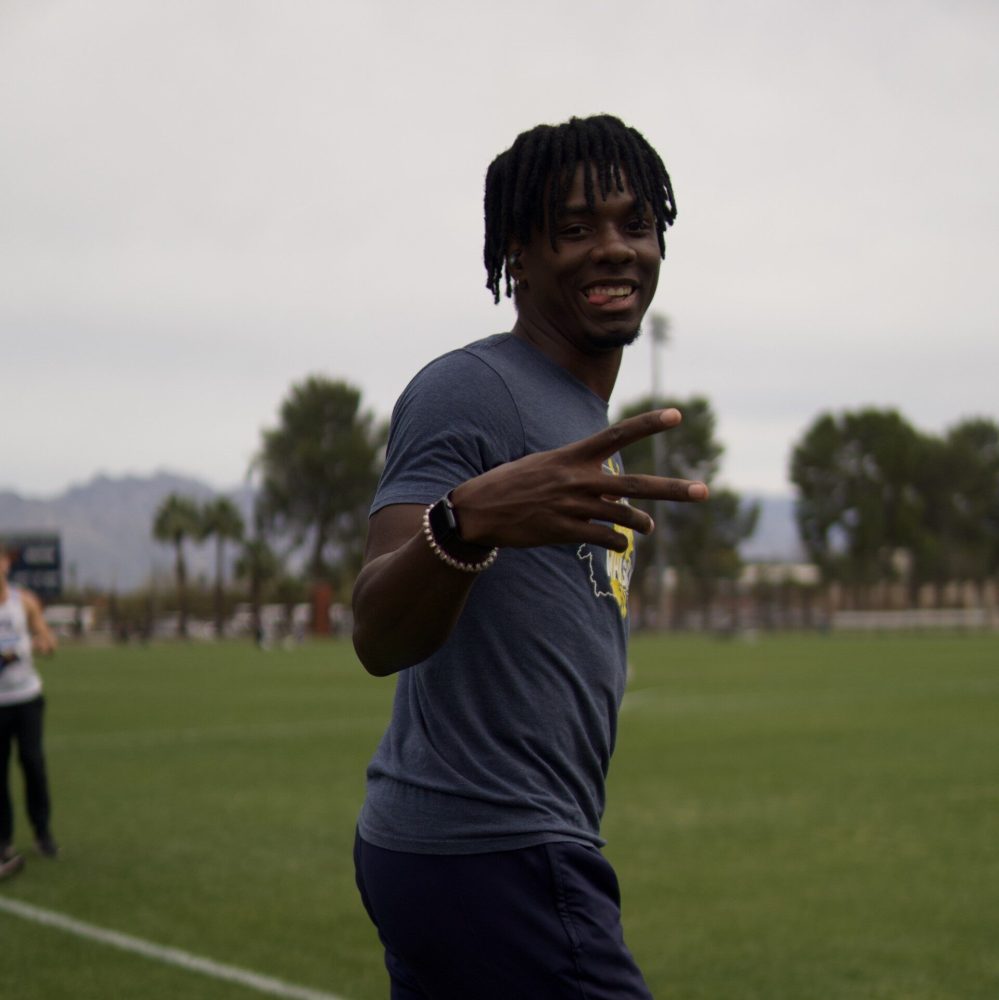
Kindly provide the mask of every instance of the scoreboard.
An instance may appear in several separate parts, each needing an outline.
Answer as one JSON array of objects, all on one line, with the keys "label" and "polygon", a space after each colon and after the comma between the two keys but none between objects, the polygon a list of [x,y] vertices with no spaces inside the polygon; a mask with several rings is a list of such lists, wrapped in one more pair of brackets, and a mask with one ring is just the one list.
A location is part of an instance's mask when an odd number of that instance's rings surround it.
[{"label": "scoreboard", "polygon": [[34,591],[41,599],[48,601],[59,598],[62,588],[62,563],[61,540],[59,534],[30,533],[16,534],[2,533],[0,538],[6,546],[10,557],[10,568],[8,577],[11,582]]}]

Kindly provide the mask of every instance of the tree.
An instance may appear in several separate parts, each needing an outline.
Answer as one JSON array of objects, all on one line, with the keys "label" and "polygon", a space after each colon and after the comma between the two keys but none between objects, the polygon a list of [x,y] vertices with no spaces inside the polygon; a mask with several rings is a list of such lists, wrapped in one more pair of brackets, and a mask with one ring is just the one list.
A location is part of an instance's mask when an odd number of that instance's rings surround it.
[{"label": "tree", "polygon": [[262,449],[255,462],[262,474],[259,503],[264,522],[275,532],[290,534],[295,545],[309,546],[308,570],[313,579],[334,577],[338,569],[344,576],[357,571],[361,560],[366,533],[368,506],[377,483],[385,431],[375,426],[372,415],[360,411],[360,391],[343,382],[313,376],[292,387],[280,410],[279,426],[263,433]]},{"label": "tree", "polygon": [[706,504],[671,504],[667,518],[673,561],[687,576],[706,621],[716,596],[720,580],[738,580],[743,564],[738,546],[755,532],[759,514],[759,504],[744,503],[735,491],[725,488],[714,488]]},{"label": "tree", "polygon": [[935,583],[939,587],[950,580],[970,580],[980,587],[999,572],[999,424],[983,418],[973,418],[958,423],[941,438],[929,439],[917,472],[916,486],[923,500],[922,532],[914,548],[913,571],[917,583]]},{"label": "tree", "polygon": [[837,415],[823,414],[815,420],[793,451],[790,475],[799,492],[797,515],[802,542],[826,578],[860,588],[898,576],[899,552],[906,552],[911,599],[922,584],[941,586],[953,580],[969,580],[981,585],[999,571],[999,425],[983,417],[961,421],[941,437],[918,432],[893,410],[866,409]]},{"label": "tree", "polygon": [[188,631],[187,624],[188,612],[187,573],[183,547],[185,539],[198,537],[200,529],[200,513],[196,500],[177,494],[170,494],[161,504],[155,513],[153,525],[153,535],[159,541],[173,545],[175,553],[175,576],[178,600],[178,635],[186,638]]},{"label": "tree", "polygon": [[238,509],[232,501],[225,497],[218,497],[205,503],[200,510],[199,539],[215,538],[214,620],[216,636],[221,638],[224,631],[224,549],[226,541],[238,542],[242,539],[245,528],[243,519]]},{"label": "tree", "polygon": [[[742,566],[738,546],[755,531],[759,513],[758,505],[744,503],[735,491],[713,487],[709,501],[703,504],[671,504],[651,505],[638,500],[633,503],[651,513],[657,522],[657,531],[664,532],[672,564],[685,587],[695,592],[705,615],[709,613],[719,579],[737,579]],[[677,407],[683,414],[683,423],[664,433],[665,459],[661,474],[669,477],[700,480],[710,483],[717,476],[724,448],[715,435],[716,419],[708,400],[703,397],[654,403],[648,396],[626,406],[619,415],[621,419],[656,408]],[[624,449],[622,458],[627,472],[654,473],[652,438],[646,438]],[[636,539],[636,545],[648,559],[650,539]]]},{"label": "tree", "polygon": [[952,454],[955,473],[953,496],[955,530],[959,543],[960,562],[958,574],[979,583],[999,573],[999,423],[982,417],[963,420],[948,431],[944,442]]},{"label": "tree", "polygon": [[932,445],[895,411],[869,408],[836,416],[829,414],[819,415],[793,450],[790,475],[799,492],[796,515],[802,543],[827,580],[837,580],[860,588],[895,576],[896,553],[900,550],[912,552],[920,547],[927,504],[918,487],[919,473],[931,453]]},{"label": "tree", "polygon": [[237,577],[247,580],[249,584],[253,633],[257,642],[261,641],[262,633],[261,608],[265,587],[281,575],[281,563],[264,537],[259,535],[254,538],[244,540],[241,553],[236,562],[235,571]]}]

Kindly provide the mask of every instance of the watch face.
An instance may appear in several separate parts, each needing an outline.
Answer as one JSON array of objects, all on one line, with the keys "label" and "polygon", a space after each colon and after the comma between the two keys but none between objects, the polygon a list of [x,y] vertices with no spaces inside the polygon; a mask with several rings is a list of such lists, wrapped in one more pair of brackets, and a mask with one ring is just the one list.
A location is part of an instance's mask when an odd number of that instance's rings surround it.
[{"label": "watch face", "polygon": [[453,508],[446,498],[442,498],[431,507],[429,518],[432,532],[439,544],[458,535],[457,526]]},{"label": "watch face", "polygon": [[441,502],[447,522],[449,533],[456,535],[458,534],[458,524],[455,509],[449,498],[445,497]]}]

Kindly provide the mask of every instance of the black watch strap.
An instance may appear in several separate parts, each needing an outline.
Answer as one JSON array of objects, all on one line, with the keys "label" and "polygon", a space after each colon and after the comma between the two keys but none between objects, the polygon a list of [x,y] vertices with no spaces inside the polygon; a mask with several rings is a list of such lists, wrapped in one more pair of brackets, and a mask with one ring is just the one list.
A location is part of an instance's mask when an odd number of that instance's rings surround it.
[{"label": "black watch strap", "polygon": [[479,572],[491,566],[498,554],[498,549],[466,541],[461,538],[456,509],[449,493],[425,509],[423,521],[424,534],[431,548],[440,559],[452,567],[468,572]]}]

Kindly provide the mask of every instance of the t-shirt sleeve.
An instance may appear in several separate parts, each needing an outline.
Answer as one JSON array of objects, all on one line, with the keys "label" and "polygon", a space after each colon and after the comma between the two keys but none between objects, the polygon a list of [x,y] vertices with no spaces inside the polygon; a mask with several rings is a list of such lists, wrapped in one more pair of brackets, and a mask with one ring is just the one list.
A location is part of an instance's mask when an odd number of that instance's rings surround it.
[{"label": "t-shirt sleeve", "polygon": [[388,442],[385,467],[371,508],[372,514],[383,507],[403,503],[429,504],[456,486],[496,466],[523,456],[526,452],[524,431],[518,410],[501,376],[482,359],[465,351],[457,351],[436,360],[421,371],[406,388],[395,407]]}]

